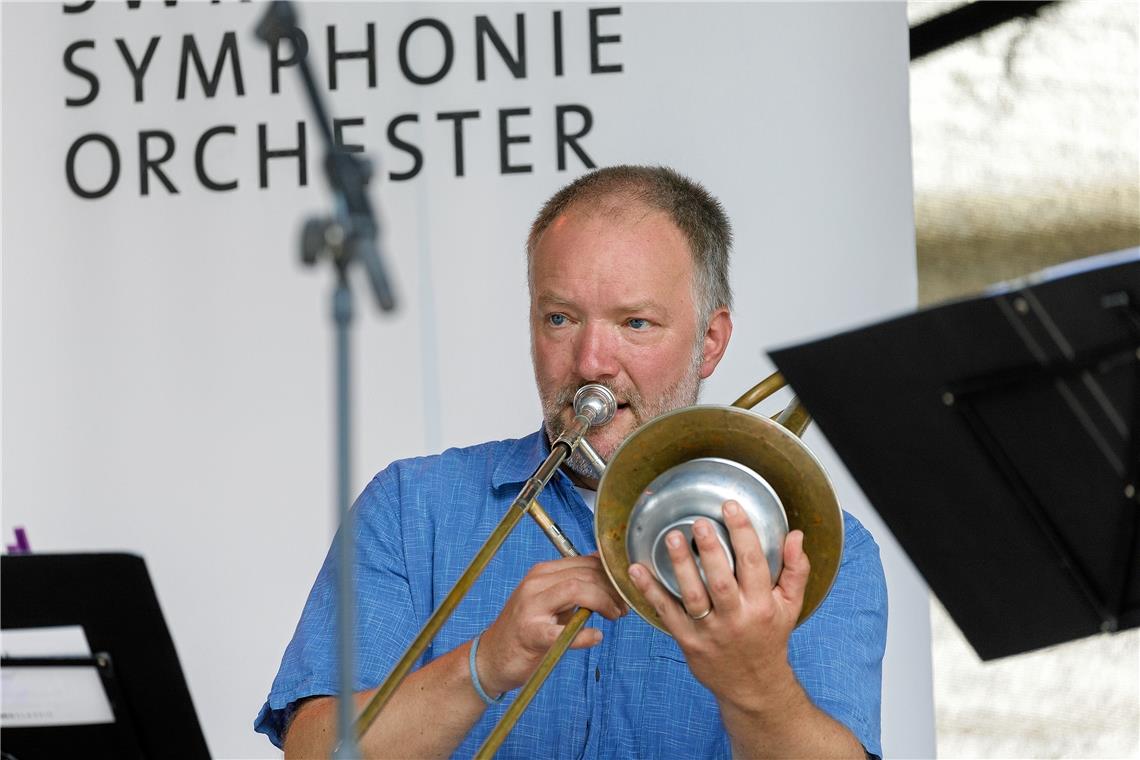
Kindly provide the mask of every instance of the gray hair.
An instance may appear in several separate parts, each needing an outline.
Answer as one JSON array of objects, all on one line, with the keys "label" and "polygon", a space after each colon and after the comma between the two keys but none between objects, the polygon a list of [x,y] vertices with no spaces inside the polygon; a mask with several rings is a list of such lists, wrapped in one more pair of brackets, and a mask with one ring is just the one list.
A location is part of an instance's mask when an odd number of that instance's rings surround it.
[{"label": "gray hair", "polygon": [[624,210],[616,204],[610,206],[605,201],[634,201],[666,213],[687,240],[694,265],[694,296],[698,320],[703,334],[714,311],[720,308],[732,308],[732,294],[728,279],[729,257],[732,241],[731,225],[720,202],[698,183],[667,167],[623,165],[598,169],[577,179],[560,190],[546,202],[532,224],[527,243],[528,281],[533,286],[531,275],[532,259],[539,240],[553,221],[573,206],[580,204],[593,206],[595,211],[620,213]]}]

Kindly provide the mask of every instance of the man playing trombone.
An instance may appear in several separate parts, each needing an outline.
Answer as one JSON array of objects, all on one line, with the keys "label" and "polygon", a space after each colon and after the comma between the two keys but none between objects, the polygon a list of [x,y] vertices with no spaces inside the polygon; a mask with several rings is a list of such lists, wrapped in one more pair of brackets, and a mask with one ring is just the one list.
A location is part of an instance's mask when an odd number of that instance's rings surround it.
[{"label": "man playing trombone", "polygon": [[[596,557],[592,515],[596,473],[577,453],[543,491],[542,505],[584,556],[557,559],[545,537],[535,530],[514,531],[360,742],[364,756],[437,757],[472,755],[507,706],[503,697],[526,682],[576,606],[596,611],[595,626],[583,629],[502,746],[500,757],[818,757],[879,755],[881,668],[886,632],[886,590],[876,544],[852,516],[844,515],[844,554],[832,591],[809,620],[796,629],[810,567],[799,530],[789,533],[783,549],[784,568],[774,587],[759,539],[739,505],[726,501],[722,512],[736,559],[735,574],[708,521],[694,523],[693,536],[708,583],[703,583],[688,542],[671,533],[668,550],[682,594],[676,599],[641,564],[630,567],[630,578],[657,611],[671,638],[628,611]],[[358,705],[368,700],[571,419],[573,394],[587,382],[608,386],[618,401],[614,420],[589,432],[587,441],[606,460],[632,432],[662,413],[696,403],[700,382],[714,372],[732,335],[727,263],[732,231],[720,204],[699,185],[665,168],[613,167],[588,174],[558,192],[539,212],[527,241],[532,358],[544,416],[543,429],[523,439],[490,443],[391,464],[370,483],[355,504]],[[334,552],[329,552],[256,726],[291,757],[328,756],[335,739]]]}]

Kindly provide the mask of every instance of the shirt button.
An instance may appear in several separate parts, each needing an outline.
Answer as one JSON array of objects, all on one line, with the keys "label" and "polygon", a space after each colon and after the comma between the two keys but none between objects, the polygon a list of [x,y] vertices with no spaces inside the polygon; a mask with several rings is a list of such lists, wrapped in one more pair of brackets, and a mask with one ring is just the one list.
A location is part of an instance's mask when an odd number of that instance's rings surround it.
[{"label": "shirt button", "polygon": [[595,667],[595,682],[600,681],[600,666]]}]

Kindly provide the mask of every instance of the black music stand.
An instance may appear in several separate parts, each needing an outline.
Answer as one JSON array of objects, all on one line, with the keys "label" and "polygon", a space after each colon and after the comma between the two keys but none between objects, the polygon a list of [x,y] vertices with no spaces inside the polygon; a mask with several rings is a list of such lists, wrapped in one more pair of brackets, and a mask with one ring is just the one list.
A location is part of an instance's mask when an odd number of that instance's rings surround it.
[{"label": "black music stand", "polygon": [[906,552],[982,659],[994,659],[1094,634],[1140,626],[1140,291],[1140,248],[1084,260],[992,289],[987,295],[942,306],[770,354]]},{"label": "black music stand", "polygon": [[0,620],[5,630],[73,625],[82,625],[92,652],[90,657],[3,658],[2,668],[37,667],[96,667],[114,714],[114,722],[87,725],[0,727],[0,751],[19,760],[71,757],[106,758],[183,758],[197,760],[210,757],[177,656],[142,557],[125,554],[31,554],[0,557]]}]

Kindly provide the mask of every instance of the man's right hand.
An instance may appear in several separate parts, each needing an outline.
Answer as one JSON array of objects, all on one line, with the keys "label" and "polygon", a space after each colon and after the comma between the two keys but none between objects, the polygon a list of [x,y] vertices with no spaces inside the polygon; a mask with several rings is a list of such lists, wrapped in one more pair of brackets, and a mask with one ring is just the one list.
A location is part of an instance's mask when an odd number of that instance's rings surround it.
[{"label": "man's right hand", "polygon": [[[524,684],[556,638],[575,607],[586,607],[614,620],[628,610],[607,578],[597,555],[561,559],[535,565],[518,585],[498,617],[480,638],[476,665],[483,690],[494,696]],[[465,643],[412,673],[394,694],[391,702],[362,740],[361,754],[368,757],[408,756],[444,759],[452,754],[486,708],[470,684],[469,643]],[[297,711],[285,737],[286,758],[326,757],[331,753],[336,729],[336,700],[332,697],[317,697],[306,701]],[[579,632],[572,646],[579,649],[601,642],[600,630],[586,628]],[[430,731],[425,729],[421,716],[434,709],[436,715]],[[358,711],[374,693],[374,689],[357,694]]]},{"label": "man's right hand", "polygon": [[[476,665],[481,685],[488,694],[496,696],[524,684],[555,640],[575,607],[585,607],[613,620],[627,613],[628,608],[609,580],[597,555],[564,558],[538,564],[530,570],[512,594],[498,617],[483,634],[478,648]],[[602,640],[601,630],[585,627],[574,639],[570,648],[579,649],[594,646]]]}]

